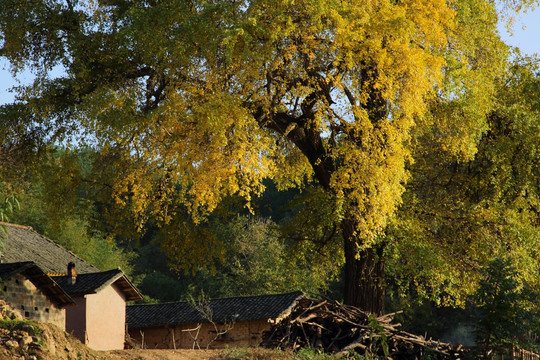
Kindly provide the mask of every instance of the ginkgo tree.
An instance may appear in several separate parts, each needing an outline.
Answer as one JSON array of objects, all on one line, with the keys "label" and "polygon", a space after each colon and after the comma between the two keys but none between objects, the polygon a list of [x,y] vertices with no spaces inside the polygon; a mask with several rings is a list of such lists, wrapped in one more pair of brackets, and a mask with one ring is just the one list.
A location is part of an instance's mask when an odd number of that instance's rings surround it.
[{"label": "ginkgo tree", "polygon": [[428,132],[415,133],[419,145],[413,151],[416,161],[410,168],[412,175],[403,198],[403,205],[387,230],[388,241],[387,256],[388,271],[396,282],[406,288],[415,283],[415,292],[444,306],[465,306],[467,298],[475,292],[487,266],[504,258],[516,271],[516,280],[533,288],[539,286],[540,260],[540,184],[538,175],[540,171],[540,115],[539,108],[540,83],[537,61],[517,57],[497,83],[493,109],[488,116],[489,129],[477,143],[477,153],[468,161],[443,149],[438,132],[433,128]]},{"label": "ginkgo tree", "polygon": [[[240,195],[249,208],[251,199],[264,190],[263,179],[272,178],[280,189],[318,184],[331,221],[342,236],[345,259],[344,301],[377,313],[382,311],[384,290],[384,245],[379,236],[400,203],[408,175],[406,163],[412,161],[409,136],[414,127],[436,127],[449,153],[466,158],[474,155],[477,140],[487,129],[486,114],[490,109],[494,78],[504,67],[505,49],[496,32],[497,15],[493,1],[481,0],[308,0],[163,0],[63,0],[0,0],[1,55],[10,61],[14,70],[33,68],[38,78],[31,86],[20,88],[17,106],[23,106],[29,124],[45,131],[48,140],[96,147],[121,175],[114,186],[113,196],[119,205],[129,206],[142,223],[149,212],[167,223],[174,215],[174,204],[182,204],[195,223],[203,222],[226,196]],[[59,77],[49,76],[51,69],[60,66],[63,70]],[[207,252],[193,250],[203,258]]]}]

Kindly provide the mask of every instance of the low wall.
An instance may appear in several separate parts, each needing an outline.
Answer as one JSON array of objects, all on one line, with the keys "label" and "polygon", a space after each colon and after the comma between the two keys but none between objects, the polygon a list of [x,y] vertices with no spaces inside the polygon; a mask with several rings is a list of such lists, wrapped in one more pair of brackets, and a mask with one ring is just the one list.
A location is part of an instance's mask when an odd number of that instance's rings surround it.
[{"label": "low wall", "polygon": [[250,321],[243,321],[230,324],[217,324],[217,331],[226,333],[218,335],[216,329],[211,323],[205,323],[199,324],[195,323],[172,326],[151,327],[142,329],[129,329],[129,336],[134,344],[149,349],[176,349],[207,348],[222,348],[228,346],[256,346],[261,342],[262,332],[269,329],[271,324],[265,319]]}]

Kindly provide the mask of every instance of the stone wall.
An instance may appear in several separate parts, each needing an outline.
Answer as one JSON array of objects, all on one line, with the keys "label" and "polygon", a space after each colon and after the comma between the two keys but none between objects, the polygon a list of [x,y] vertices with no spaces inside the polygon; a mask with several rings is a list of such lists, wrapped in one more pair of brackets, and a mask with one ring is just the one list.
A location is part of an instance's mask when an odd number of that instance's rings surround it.
[{"label": "stone wall", "polygon": [[197,348],[195,344],[195,338],[197,339],[197,343],[200,348],[206,348],[208,344],[210,348],[223,348],[227,346],[257,346],[261,341],[262,332],[269,329],[271,324],[265,319],[250,321],[243,321],[232,324],[232,329],[230,326],[219,324],[217,326],[219,331],[228,328],[226,333],[217,337],[215,327],[209,323],[202,323],[197,331],[199,324],[195,323],[191,324],[185,324],[172,327],[153,327],[140,330],[138,329],[129,330],[129,335],[134,346],[141,346],[149,349],[160,348],[167,348],[190,349],[194,347]]},{"label": "stone wall", "polygon": [[1,283],[1,287],[0,298],[6,301],[12,308],[20,313],[23,317],[39,321],[53,324],[64,330],[65,324],[65,310],[57,307],[38,289],[34,285],[34,284],[21,274],[17,274],[8,280]]}]

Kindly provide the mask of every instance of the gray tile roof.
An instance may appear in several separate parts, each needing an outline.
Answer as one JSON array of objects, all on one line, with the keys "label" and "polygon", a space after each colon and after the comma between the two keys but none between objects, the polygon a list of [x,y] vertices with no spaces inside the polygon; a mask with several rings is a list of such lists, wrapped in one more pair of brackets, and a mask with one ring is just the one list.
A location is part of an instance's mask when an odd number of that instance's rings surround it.
[{"label": "gray tile roof", "polygon": [[72,298],[56,284],[54,280],[49,276],[39,267],[34,262],[19,262],[15,263],[8,263],[0,264],[0,279],[7,280],[17,274],[21,274],[29,280],[53,303],[60,307],[62,307],[75,304]]},{"label": "gray tile roof", "polygon": [[5,263],[32,261],[44,271],[48,273],[60,273],[65,274],[67,270],[67,264],[74,261],[78,273],[86,273],[100,271],[71,252],[63,248],[49,239],[37,233],[30,227],[5,223],[1,223],[5,228],[7,232],[7,240],[4,232],[0,229],[0,237],[5,243],[1,252],[0,260]]},{"label": "gray tile roof", "polygon": [[[210,301],[210,307],[212,311],[212,320],[219,323],[233,320],[236,322],[241,321],[265,319],[273,319],[281,317],[287,314],[294,305],[296,301],[304,296],[301,291],[291,292],[292,293],[281,294],[215,299]],[[129,329],[137,329],[155,326],[170,325],[174,325],[203,322],[207,321],[197,309],[193,308],[188,302],[176,302],[172,303],[130,305],[126,307],[126,319]]]},{"label": "gray tile roof", "polygon": [[67,293],[72,296],[81,296],[83,295],[97,293],[106,287],[114,283],[125,296],[127,301],[134,301],[141,300],[142,296],[132,283],[127,278],[123,272],[119,269],[114,269],[108,271],[91,273],[79,274],[77,276],[74,284],[71,283],[71,276],[52,276],[53,280]]}]

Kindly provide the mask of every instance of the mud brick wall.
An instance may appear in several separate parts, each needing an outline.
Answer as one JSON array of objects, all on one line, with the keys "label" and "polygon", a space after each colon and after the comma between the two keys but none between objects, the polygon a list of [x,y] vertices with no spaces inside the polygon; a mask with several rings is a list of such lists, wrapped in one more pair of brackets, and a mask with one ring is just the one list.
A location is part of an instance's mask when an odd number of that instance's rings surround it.
[{"label": "mud brick wall", "polygon": [[44,322],[53,324],[64,330],[65,324],[65,310],[57,307],[30,281],[20,274],[18,274],[1,283],[1,287],[0,298],[6,301],[12,308],[20,313],[23,317]]},{"label": "mud brick wall", "polygon": [[[269,329],[271,325],[265,318],[260,320],[235,322],[230,329],[224,334],[215,339],[216,335],[215,329],[213,325],[209,323],[202,323],[199,331],[195,330],[199,324],[196,323],[179,325],[174,327],[153,327],[140,330],[138,329],[129,330],[129,334],[134,344],[150,349],[157,348],[167,348],[171,349],[175,347],[179,349],[183,348],[190,349],[194,346],[196,336],[198,346],[205,349],[210,342],[209,348],[223,348],[227,346],[257,346],[261,341],[262,332]],[[222,330],[227,325],[217,324],[218,330]]]}]

